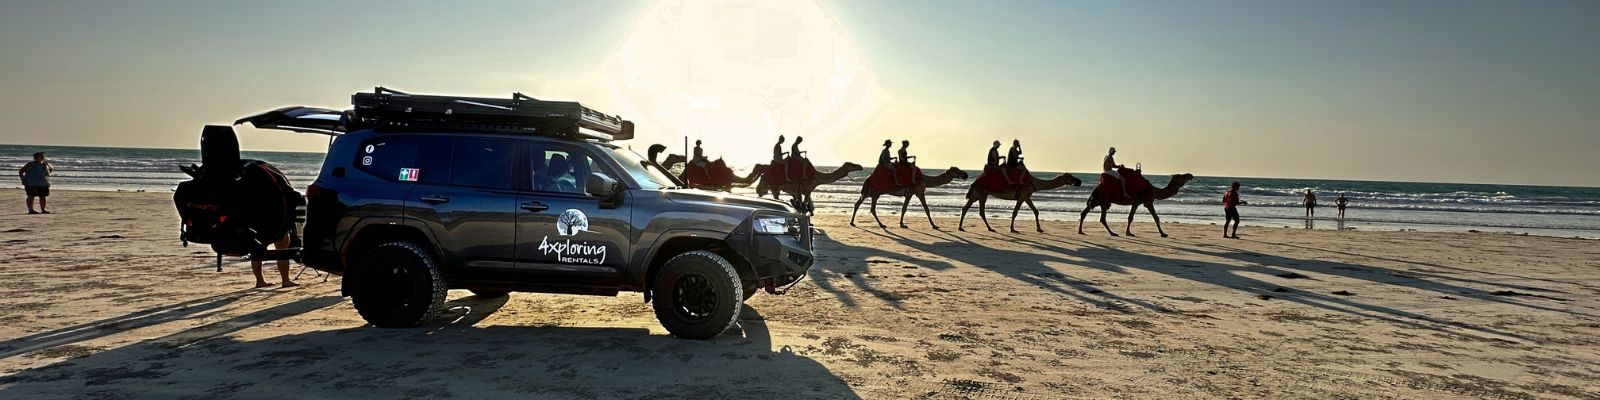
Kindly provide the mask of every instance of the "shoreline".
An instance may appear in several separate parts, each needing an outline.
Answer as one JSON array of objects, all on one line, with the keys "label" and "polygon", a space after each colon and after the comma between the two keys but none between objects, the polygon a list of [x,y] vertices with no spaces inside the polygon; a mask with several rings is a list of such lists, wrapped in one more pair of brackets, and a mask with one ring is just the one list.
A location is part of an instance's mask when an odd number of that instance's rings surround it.
[{"label": "shoreline", "polygon": [[[1509,227],[1463,224],[1440,224],[1420,222],[1401,222],[1373,221],[1351,218],[1345,222],[1350,231],[1403,232],[1434,232],[1476,234],[1495,234],[1593,240],[1600,240],[1600,230]],[[1264,216],[1253,217],[1246,213],[1243,227],[1251,228],[1302,229],[1295,227],[1305,219]],[[57,193],[150,193],[170,196],[172,189],[162,190],[109,188],[101,189],[69,188],[61,189],[53,188],[52,198],[58,197]],[[1215,220],[1188,214],[1163,214],[1163,222],[1193,225],[1220,225],[1220,210]],[[899,199],[886,198],[880,199],[880,216],[886,219],[886,224],[892,224],[888,217],[898,218]],[[849,203],[821,202],[818,214],[850,216]],[[1076,212],[1040,211],[1041,221],[1076,222]],[[960,208],[946,205],[929,205],[936,218],[959,218]],[[1009,208],[994,206],[1010,204],[1008,201],[991,202],[989,210],[990,219],[1009,220]],[[1107,214],[1107,220],[1116,229],[1119,220],[1126,224],[1126,206],[1115,206]],[[1338,230],[1336,218],[1318,217],[1315,221],[1318,230]],[[915,217],[927,222],[914,204],[907,212],[908,225]],[[1154,223],[1142,208],[1135,222],[1136,225]],[[1097,213],[1091,213],[1084,226],[1086,232],[1098,221]],[[1025,207],[1018,216],[1019,224],[1033,217]],[[863,204],[859,217],[870,221],[867,205]],[[0,188],[0,191],[16,191],[20,197],[21,186]],[[968,217],[969,225],[977,219],[975,205]],[[734,194],[753,196],[753,191]]]}]

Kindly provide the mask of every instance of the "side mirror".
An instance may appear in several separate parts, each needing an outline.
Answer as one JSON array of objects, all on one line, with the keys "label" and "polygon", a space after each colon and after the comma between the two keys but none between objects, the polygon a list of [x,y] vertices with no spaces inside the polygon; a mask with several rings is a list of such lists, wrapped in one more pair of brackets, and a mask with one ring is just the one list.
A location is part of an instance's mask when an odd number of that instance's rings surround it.
[{"label": "side mirror", "polygon": [[620,190],[619,186],[617,181],[601,173],[590,173],[586,181],[585,189],[588,194],[594,197],[605,199],[610,199],[616,195]]}]

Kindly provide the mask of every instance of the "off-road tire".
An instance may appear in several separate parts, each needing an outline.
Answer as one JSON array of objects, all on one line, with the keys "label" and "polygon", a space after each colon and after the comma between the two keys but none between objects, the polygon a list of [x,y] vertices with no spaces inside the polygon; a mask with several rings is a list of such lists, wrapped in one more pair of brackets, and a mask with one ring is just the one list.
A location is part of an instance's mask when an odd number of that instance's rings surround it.
[{"label": "off-road tire", "polygon": [[478,297],[483,298],[501,298],[506,296],[510,293],[507,291],[484,290],[474,289],[470,289],[469,291]]},{"label": "off-road tire", "polygon": [[[653,288],[653,306],[659,322],[676,337],[690,339],[707,339],[717,336],[733,325],[743,305],[743,284],[735,267],[720,255],[707,251],[692,251],[672,257],[663,265]],[[699,287],[703,290],[682,294],[678,293],[680,287]],[[702,316],[696,319],[689,307],[703,312]],[[694,300],[702,300],[696,304],[683,304]]]},{"label": "off-road tire", "polygon": [[401,241],[385,243],[372,247],[361,260],[358,267],[361,272],[361,289],[352,294],[352,303],[363,319],[375,326],[383,328],[407,328],[434,317],[442,307],[449,289],[431,253],[413,243]]}]

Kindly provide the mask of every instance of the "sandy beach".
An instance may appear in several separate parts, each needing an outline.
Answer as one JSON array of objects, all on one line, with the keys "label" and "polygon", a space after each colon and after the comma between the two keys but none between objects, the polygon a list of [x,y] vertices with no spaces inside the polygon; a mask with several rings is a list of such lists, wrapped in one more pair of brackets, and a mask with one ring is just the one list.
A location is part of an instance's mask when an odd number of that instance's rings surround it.
[{"label": "sandy beach", "polygon": [[180,247],[170,194],[58,191],[49,200],[55,215],[24,215],[21,190],[3,189],[0,197],[13,202],[0,215],[0,399],[105,398],[941,398],[1043,399],[1074,398],[1407,398],[1600,399],[1600,241],[1500,234],[1340,231],[1244,227],[1241,240],[1222,239],[1216,225],[1168,224],[1172,238],[1158,238],[1152,225],[1136,225],[1137,238],[1110,237],[1097,227],[1084,237],[1068,222],[1046,222],[1047,233],[990,233],[968,220],[968,232],[954,232],[955,220],[940,220],[946,231],[933,231],[918,217],[909,229],[854,228],[835,213],[818,217],[820,262],[789,296],[757,295],[732,331],[709,342],[668,337],[638,293],[593,297],[517,293],[495,301],[454,290],[441,317],[415,329],[369,328],[339,294],[339,283],[306,269],[297,288],[253,289],[248,264],[233,260],[218,274],[206,247]]}]

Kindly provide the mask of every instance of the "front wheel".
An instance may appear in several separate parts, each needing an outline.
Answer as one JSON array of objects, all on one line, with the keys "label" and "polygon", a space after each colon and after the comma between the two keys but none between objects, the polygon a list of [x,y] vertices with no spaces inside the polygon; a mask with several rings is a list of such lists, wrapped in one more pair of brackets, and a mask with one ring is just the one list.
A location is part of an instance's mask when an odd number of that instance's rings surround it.
[{"label": "front wheel", "polygon": [[659,322],[671,333],[677,337],[691,339],[709,339],[723,332],[733,325],[742,306],[743,285],[736,269],[723,257],[708,251],[692,251],[673,257],[663,266],[653,289],[654,309]]},{"label": "front wheel", "polygon": [[373,247],[361,261],[359,266],[361,273],[359,290],[352,294],[352,302],[357,311],[367,322],[382,328],[403,328],[413,326],[436,315],[444,302],[448,288],[432,255],[418,245],[408,242],[390,242]]}]

